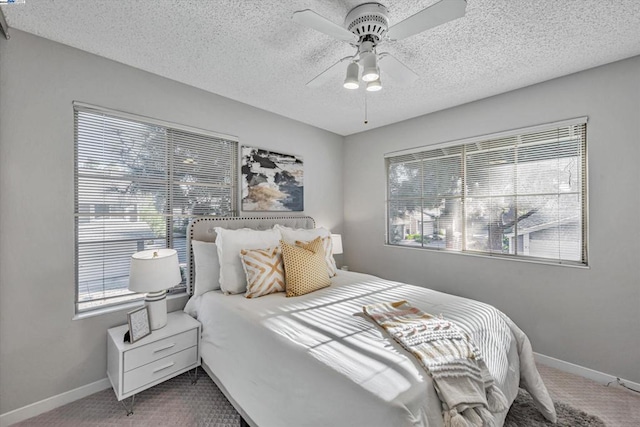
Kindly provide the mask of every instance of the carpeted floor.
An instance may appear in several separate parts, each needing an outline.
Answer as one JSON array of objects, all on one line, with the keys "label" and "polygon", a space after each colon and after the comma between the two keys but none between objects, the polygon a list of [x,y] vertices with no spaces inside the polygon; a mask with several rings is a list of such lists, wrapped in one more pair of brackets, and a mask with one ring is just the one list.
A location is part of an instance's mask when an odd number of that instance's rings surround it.
[{"label": "carpeted floor", "polygon": [[[528,393],[521,389],[515,401],[510,409],[504,424],[505,427],[532,427],[554,425],[554,424],[546,420],[542,415],[535,407],[532,399]],[[560,402],[555,402],[555,405],[558,418],[556,425],[560,426],[583,427],[605,427],[604,422],[596,416],[588,414],[580,410]]]},{"label": "carpeted floor", "polygon": [[615,385],[608,387],[591,380],[564,372],[557,369],[538,364],[538,369],[552,398],[556,402],[562,402],[597,416],[603,420],[607,427],[640,427],[640,393],[631,391]]},{"label": "carpeted floor", "polygon": [[[73,426],[105,427],[110,426],[195,426],[240,427],[240,417],[209,377],[200,371],[198,383],[192,386],[188,375],[184,374],[141,393],[136,396],[133,416],[127,417],[123,406],[116,399],[112,390],[108,389],[25,421],[15,426]],[[570,397],[571,404],[593,402],[595,407],[619,407],[621,399],[631,412],[617,411],[621,418],[605,424],[609,427],[640,425],[640,397],[629,391],[608,388],[588,380],[541,366],[541,372],[549,389],[557,404],[559,419],[558,426],[584,427],[600,427],[605,425],[603,420],[560,402],[559,394]],[[505,427],[531,427],[552,426],[532,406],[531,398],[523,391],[508,414]],[[585,401],[585,391],[591,387],[599,395],[597,399],[587,396]],[[588,408],[581,408],[592,414],[597,413]]]}]

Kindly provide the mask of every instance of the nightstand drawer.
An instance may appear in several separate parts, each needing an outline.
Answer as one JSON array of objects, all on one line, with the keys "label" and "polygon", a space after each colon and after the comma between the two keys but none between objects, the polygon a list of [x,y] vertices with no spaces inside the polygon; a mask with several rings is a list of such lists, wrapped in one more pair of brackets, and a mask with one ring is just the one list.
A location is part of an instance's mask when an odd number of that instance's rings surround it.
[{"label": "nightstand drawer", "polygon": [[124,371],[127,372],[135,369],[143,365],[181,351],[187,348],[192,347],[197,345],[197,337],[198,329],[191,329],[191,330],[160,340],[148,344],[125,352],[124,355]]},{"label": "nightstand drawer", "polygon": [[197,363],[197,345],[193,347],[189,348],[178,353],[173,354],[128,372],[124,373],[123,388],[123,393],[127,393],[131,391],[144,386],[164,377],[169,376],[179,371]]}]

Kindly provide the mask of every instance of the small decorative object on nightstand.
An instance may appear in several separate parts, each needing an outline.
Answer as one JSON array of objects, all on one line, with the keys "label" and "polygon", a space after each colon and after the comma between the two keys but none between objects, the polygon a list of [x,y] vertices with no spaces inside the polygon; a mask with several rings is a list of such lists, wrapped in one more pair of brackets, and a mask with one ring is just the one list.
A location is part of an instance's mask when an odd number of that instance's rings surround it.
[{"label": "small decorative object on nightstand", "polygon": [[108,329],[108,365],[107,374],[119,402],[128,397],[133,397],[129,408],[122,402],[129,416],[133,413],[135,394],[192,369],[196,369],[194,383],[197,378],[197,368],[200,364],[200,322],[181,311],[170,313],[167,317],[167,326],[133,343],[124,342],[123,336],[130,326],[124,325]]},{"label": "small decorative object on nightstand", "polygon": [[[143,338],[151,333],[149,322],[148,308],[144,306],[127,313],[129,331],[129,342],[133,343]],[[127,341],[126,337],[124,341]]]}]

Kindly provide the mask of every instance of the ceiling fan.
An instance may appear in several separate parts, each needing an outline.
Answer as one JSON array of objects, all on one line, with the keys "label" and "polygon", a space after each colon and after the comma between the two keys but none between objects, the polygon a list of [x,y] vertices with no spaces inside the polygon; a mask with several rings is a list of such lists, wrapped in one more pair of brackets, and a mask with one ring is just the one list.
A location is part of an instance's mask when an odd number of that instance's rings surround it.
[{"label": "ceiling fan", "polygon": [[366,83],[366,91],[377,91],[381,89],[380,69],[399,83],[411,83],[417,79],[418,75],[388,52],[378,52],[378,46],[384,42],[401,40],[437,26],[464,16],[467,0],[441,0],[431,6],[390,27],[387,8],[380,3],[370,2],[356,6],[347,14],[342,27],[309,9],[294,12],[292,18],[297,23],[308,27],[350,44],[357,49],[355,54],[341,59],[307,83],[308,87],[319,87],[329,79],[333,69],[348,61],[344,87],[348,89],[356,89],[360,87],[359,75],[362,68],[362,81]]}]

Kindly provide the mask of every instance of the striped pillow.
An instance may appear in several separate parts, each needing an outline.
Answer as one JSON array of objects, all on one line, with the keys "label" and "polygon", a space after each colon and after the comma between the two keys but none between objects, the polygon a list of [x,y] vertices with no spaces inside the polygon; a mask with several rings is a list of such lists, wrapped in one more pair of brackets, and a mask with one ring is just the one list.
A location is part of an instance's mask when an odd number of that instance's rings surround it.
[{"label": "striped pillow", "polygon": [[286,287],[286,297],[300,296],[328,286],[332,283],[328,276],[322,239],[319,237],[307,244],[291,245],[281,240],[282,254],[285,267]]},{"label": "striped pillow", "polygon": [[[329,277],[334,277],[337,273],[337,268],[335,260],[333,256],[333,252],[332,241],[331,237],[320,237],[322,240],[323,247],[325,254],[325,260],[327,267]],[[296,241],[296,245],[308,244],[309,242],[300,241]]]},{"label": "striped pillow", "polygon": [[245,295],[246,298],[253,298],[277,292],[283,292],[285,289],[285,281],[283,267],[282,255],[280,247],[274,247],[266,249],[240,250],[240,256],[242,261],[242,265],[247,279],[247,287]]}]

